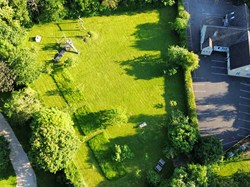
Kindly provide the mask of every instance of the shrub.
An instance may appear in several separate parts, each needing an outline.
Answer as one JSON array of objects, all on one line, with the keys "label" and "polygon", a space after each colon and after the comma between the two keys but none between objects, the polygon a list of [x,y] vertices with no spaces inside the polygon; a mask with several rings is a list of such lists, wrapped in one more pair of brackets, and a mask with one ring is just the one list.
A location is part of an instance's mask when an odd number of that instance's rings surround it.
[{"label": "shrub", "polygon": [[120,108],[116,108],[116,109],[105,110],[99,111],[100,115],[99,119],[101,124],[105,127],[107,127],[109,125],[117,125],[126,124],[128,120],[128,118],[127,118],[125,110],[124,110]]},{"label": "shrub", "polygon": [[11,121],[14,124],[25,125],[31,118],[34,113],[39,111],[42,107],[42,105],[38,99],[38,94],[32,89],[28,87],[28,88],[25,89],[18,92],[14,92],[12,93],[12,97],[5,102],[4,107],[4,112]]},{"label": "shrub", "polygon": [[91,139],[89,142],[90,147],[94,154],[103,172],[107,179],[115,179],[120,177],[126,174],[125,168],[124,167],[121,163],[117,163],[113,161],[111,156],[112,154],[112,149],[110,145],[109,139],[107,137],[103,132],[102,134],[100,134]]},{"label": "shrub", "polygon": [[170,61],[174,64],[181,66],[184,70],[188,70],[192,71],[198,68],[199,66],[199,56],[196,54],[192,52],[190,52],[186,49],[182,47],[178,46],[170,46],[168,49],[168,57]]},{"label": "shrub", "polygon": [[77,168],[73,162],[71,160],[66,166],[64,170],[65,175],[66,179],[68,179],[74,187],[79,187],[84,186],[84,182],[80,175],[80,174]]},{"label": "shrub", "polygon": [[158,186],[161,180],[160,176],[159,175],[159,174],[152,170],[150,170],[149,172],[148,170],[147,177],[147,181],[150,185],[154,186]]},{"label": "shrub", "polygon": [[129,145],[115,145],[115,148],[113,160],[117,162],[122,162],[127,159],[132,159],[134,156],[134,154],[128,146]]}]

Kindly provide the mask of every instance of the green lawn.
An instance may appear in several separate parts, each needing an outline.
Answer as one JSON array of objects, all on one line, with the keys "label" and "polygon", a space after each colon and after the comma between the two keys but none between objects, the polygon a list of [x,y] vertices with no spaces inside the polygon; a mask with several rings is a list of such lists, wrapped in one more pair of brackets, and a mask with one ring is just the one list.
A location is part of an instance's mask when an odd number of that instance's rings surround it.
[{"label": "green lawn", "polygon": [[237,171],[241,170],[245,172],[250,172],[250,162],[249,158],[247,159],[237,161],[227,162],[229,163],[224,163],[220,166],[217,168],[216,169],[216,173],[221,176],[230,176],[237,172]]},{"label": "green lawn", "polygon": [[[105,130],[111,144],[127,144],[135,154],[135,158],[124,163],[128,174],[118,180],[110,181],[106,180],[98,165],[93,153],[89,148],[87,144],[83,143],[74,160],[77,167],[88,186],[143,186],[145,182],[146,172],[154,167],[159,158],[163,157],[162,151],[165,145],[166,133],[164,126],[164,121],[169,110],[169,100],[176,100],[178,104],[178,109],[185,111],[184,86],[181,72],[172,77],[164,76],[164,71],[166,60],[167,45],[176,44],[177,40],[175,36],[170,30],[169,22],[174,20],[176,12],[173,8],[168,7],[163,9],[142,12],[111,16],[84,18],[84,25],[86,29],[95,33],[95,37],[84,43],[81,36],[87,34],[79,31],[79,26],[77,20],[69,20],[58,23],[54,23],[39,25],[35,25],[29,32],[26,44],[34,48],[37,54],[37,59],[38,63],[47,63],[52,60],[57,52],[56,41],[65,36],[73,41],[74,45],[81,52],[78,55],[73,52],[66,52],[61,61],[71,58],[78,64],[74,67],[68,69],[67,74],[58,74],[53,78],[47,74],[44,74],[31,85],[39,93],[41,98],[46,106],[50,107],[54,106],[71,113],[79,108],[84,107],[93,112],[120,107],[126,109],[129,120],[128,124],[117,126],[110,126]],[[75,100],[69,95],[62,95],[57,86],[65,85],[69,76],[73,81],[70,82],[71,87],[79,89],[82,95]],[[170,161],[167,161],[167,165],[163,172],[164,177],[171,174],[173,167]],[[42,35],[42,42],[36,43],[32,40],[35,35]],[[149,125],[143,129],[138,129],[137,126],[144,121]],[[135,177],[135,170],[141,170],[141,177]],[[79,135],[83,139],[87,139],[91,137],[84,137],[79,131]],[[68,101],[69,105],[68,107],[64,99]]]}]

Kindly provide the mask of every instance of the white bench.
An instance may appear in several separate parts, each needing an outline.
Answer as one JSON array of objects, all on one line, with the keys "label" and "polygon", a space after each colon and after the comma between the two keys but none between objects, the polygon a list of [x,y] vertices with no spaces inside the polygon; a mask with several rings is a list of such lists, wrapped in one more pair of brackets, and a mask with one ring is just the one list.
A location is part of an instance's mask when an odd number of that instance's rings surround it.
[{"label": "white bench", "polygon": [[142,128],[148,125],[146,124],[148,123],[144,122],[138,126],[141,128]]}]

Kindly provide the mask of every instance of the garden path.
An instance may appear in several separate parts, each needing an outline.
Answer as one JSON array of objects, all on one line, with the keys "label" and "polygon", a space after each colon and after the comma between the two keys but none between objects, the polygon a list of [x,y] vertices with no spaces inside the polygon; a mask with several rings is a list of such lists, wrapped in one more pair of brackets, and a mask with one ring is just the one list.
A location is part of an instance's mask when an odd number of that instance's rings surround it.
[{"label": "garden path", "polygon": [[35,173],[30,163],[26,153],[24,151],[20,143],[16,137],[12,129],[1,113],[0,114],[0,134],[4,136],[7,140],[9,143],[10,151],[11,149],[10,155],[10,159],[16,174],[17,181],[16,187],[35,187],[37,186]]}]

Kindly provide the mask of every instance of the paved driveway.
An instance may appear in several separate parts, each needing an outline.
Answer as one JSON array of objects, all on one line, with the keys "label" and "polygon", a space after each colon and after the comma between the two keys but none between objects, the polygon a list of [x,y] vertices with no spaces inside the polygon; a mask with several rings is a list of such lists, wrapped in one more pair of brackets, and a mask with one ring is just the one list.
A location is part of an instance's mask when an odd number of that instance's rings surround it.
[{"label": "paved driveway", "polygon": [[[193,74],[193,85],[196,98],[198,120],[199,120],[200,131],[202,135],[215,135],[221,139],[223,143],[224,149],[227,149],[241,139],[250,134],[250,79],[244,78],[231,77],[227,75],[227,70],[225,58],[225,54],[221,53],[213,53],[213,55],[209,57],[200,56],[200,67]],[[191,15],[189,34],[189,48],[198,54],[199,54],[200,30],[202,24],[217,24],[221,23],[224,15],[232,9],[232,4],[226,0],[218,0],[214,1],[210,0],[184,0],[186,8]]]}]

